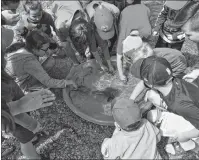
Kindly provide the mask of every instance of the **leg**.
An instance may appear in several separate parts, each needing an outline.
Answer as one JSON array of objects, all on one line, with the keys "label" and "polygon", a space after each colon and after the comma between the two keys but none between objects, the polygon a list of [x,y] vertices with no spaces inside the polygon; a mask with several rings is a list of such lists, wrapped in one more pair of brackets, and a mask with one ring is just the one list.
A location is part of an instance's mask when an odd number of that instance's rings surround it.
[{"label": "leg", "polygon": [[24,156],[31,157],[33,159],[40,159],[40,157],[37,153],[36,150],[31,141],[32,141],[32,140],[35,136],[32,132],[21,126],[17,124],[16,125],[16,129],[13,134],[13,136],[17,138],[20,142],[21,148],[21,152],[22,152]]},{"label": "leg", "polygon": [[97,32],[96,33],[95,35],[97,43],[101,49],[104,55],[104,57],[108,65],[109,71],[112,72],[114,71],[114,69],[111,63],[110,59],[110,55],[108,47],[108,42],[104,40],[102,40],[100,36],[99,36]]},{"label": "leg", "polygon": [[161,36],[160,35],[155,46],[155,48],[167,48],[168,46],[167,42],[163,40]]},{"label": "leg", "polygon": [[35,132],[39,124],[38,123],[38,122],[26,113],[21,113],[21,114],[14,116],[14,119],[16,123],[33,132]]}]

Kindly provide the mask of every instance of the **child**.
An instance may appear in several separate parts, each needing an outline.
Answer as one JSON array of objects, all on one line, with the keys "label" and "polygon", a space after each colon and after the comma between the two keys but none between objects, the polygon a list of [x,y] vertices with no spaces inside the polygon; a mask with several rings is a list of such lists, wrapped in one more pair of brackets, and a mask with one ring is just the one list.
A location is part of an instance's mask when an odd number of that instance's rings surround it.
[{"label": "child", "polygon": [[158,142],[159,142],[161,137],[160,136],[159,130],[148,121],[146,119],[142,119],[141,116],[141,112],[139,107],[132,100],[126,99],[119,99],[114,105],[112,109],[112,113],[115,121],[115,124],[116,128],[111,138],[107,138],[103,141],[101,149],[101,151],[104,157],[104,159],[161,159],[161,157],[158,152],[156,146]]},{"label": "child", "polygon": [[123,49],[122,44],[123,40],[125,40],[127,36],[129,36],[132,31],[135,31],[139,33],[139,37],[140,36],[144,38],[148,38],[151,34],[151,26],[149,18],[150,14],[150,11],[148,7],[147,7],[143,4],[132,4],[125,8],[121,13],[120,17],[120,21],[119,36],[117,46],[117,66],[119,74],[120,79],[125,83],[127,82],[127,78],[124,74],[123,71],[122,58],[123,60],[122,47]]},{"label": "child", "polygon": [[105,41],[108,41],[105,43],[107,43],[109,47],[109,51],[111,51],[116,40],[118,36],[118,18],[120,14],[120,10],[114,5],[107,2],[101,1],[94,1],[87,5],[86,10],[89,16],[89,19],[95,24],[97,31],[101,38]]},{"label": "child", "polygon": [[[147,119],[152,123],[159,124],[160,122],[160,129],[161,135],[166,137],[170,137],[175,140],[177,134],[182,134],[187,131],[194,129],[195,127],[189,122],[182,117],[172,113],[158,110],[157,109],[155,110],[151,110],[147,115]],[[181,147],[185,150],[183,151],[188,151],[194,149],[196,145],[195,146],[195,142],[196,138],[199,138],[199,137],[195,137],[188,139],[188,141],[182,142],[180,142]],[[172,145],[171,144],[167,144],[166,148],[167,152],[175,154],[174,153],[173,151],[175,151]],[[199,134],[199,131],[198,132]]]},{"label": "child", "polygon": [[89,47],[90,52],[91,52],[99,64],[103,71],[107,71],[107,67],[103,64],[102,60],[98,52],[98,46],[100,47],[104,55],[106,61],[108,65],[110,73],[111,72],[115,71],[114,70],[110,61],[110,57],[107,44],[106,41],[103,41],[96,30],[95,26],[91,23],[90,23],[85,20],[81,18],[79,19],[77,19],[72,22],[70,30],[70,37],[76,49],[80,54],[84,59],[86,57],[85,54],[86,49]]},{"label": "child", "polygon": [[[44,32],[51,37],[52,37],[52,32],[51,27],[55,33],[56,31],[56,30],[54,22],[51,16],[51,15],[44,11],[43,10],[40,2],[34,1],[26,1],[23,6],[26,13],[26,14],[21,16],[21,18],[18,22],[15,28],[15,35],[17,39],[24,39],[28,32],[29,32],[35,29],[38,29]],[[20,37],[21,36],[23,37]]]},{"label": "child", "polygon": [[[173,72],[173,76],[180,78],[182,78],[184,75],[187,68],[187,62],[185,56],[179,51],[174,49],[168,48],[156,48],[152,49],[152,48],[147,42],[143,42],[140,37],[132,35],[129,35],[123,42],[123,53],[124,61],[125,61],[131,65],[131,74],[135,77],[139,79],[141,79],[140,74],[140,68],[144,59],[150,56],[154,55],[158,57],[162,57],[166,59],[170,64]],[[131,96],[131,99],[135,100],[138,95],[146,88],[144,85],[143,81],[140,81],[136,86]]]},{"label": "child", "polygon": [[188,139],[193,138],[193,135],[198,136],[199,124],[199,87],[199,82],[198,77],[193,83],[189,83],[181,79],[173,77],[172,71],[171,67],[169,63],[166,59],[154,56],[152,56],[145,59],[142,63],[140,73],[142,81],[143,80],[146,87],[152,89],[146,92],[145,100],[149,101],[163,109],[181,116],[191,123],[195,128],[195,129],[190,130],[183,134],[177,136],[178,141],[182,142]]},{"label": "child", "polygon": [[181,1],[179,0],[175,1],[171,1],[167,0],[164,5],[164,6],[162,10],[158,16],[153,32],[153,36],[155,36],[159,34],[159,37],[155,47],[167,47],[176,49],[180,51],[184,42],[185,38],[185,34],[182,31],[180,27],[170,27],[170,25],[179,11],[180,11],[187,2],[188,1]]}]

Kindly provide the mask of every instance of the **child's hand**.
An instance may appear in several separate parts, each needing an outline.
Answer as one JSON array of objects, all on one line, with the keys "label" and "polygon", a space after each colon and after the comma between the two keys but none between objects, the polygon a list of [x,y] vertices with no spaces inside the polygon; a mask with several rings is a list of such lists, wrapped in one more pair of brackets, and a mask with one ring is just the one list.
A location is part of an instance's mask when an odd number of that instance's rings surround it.
[{"label": "child's hand", "polygon": [[176,37],[180,40],[182,40],[184,37],[185,39],[185,34],[181,34]]},{"label": "child's hand", "polygon": [[127,78],[124,74],[119,76],[121,81],[125,84],[127,84],[128,79]]},{"label": "child's hand", "polygon": [[159,34],[157,31],[153,31],[152,36],[158,36]]}]

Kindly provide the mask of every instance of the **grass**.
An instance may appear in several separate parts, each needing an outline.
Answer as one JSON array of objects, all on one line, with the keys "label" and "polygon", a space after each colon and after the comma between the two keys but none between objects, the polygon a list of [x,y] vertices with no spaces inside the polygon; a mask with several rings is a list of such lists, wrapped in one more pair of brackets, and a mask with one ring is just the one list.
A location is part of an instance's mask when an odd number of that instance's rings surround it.
[{"label": "grass", "polygon": [[[43,131],[46,131],[47,137],[36,146],[38,153],[43,154],[51,159],[101,159],[103,158],[100,151],[101,149],[101,144],[104,138],[110,137],[112,134],[114,129],[113,127],[103,126],[97,125],[86,121],[82,119],[73,113],[66,105],[62,98],[60,90],[55,90],[57,98],[53,106],[35,111],[30,114],[40,122],[43,127]],[[110,75],[104,75],[100,81],[97,85],[100,89],[105,88],[111,86],[117,88],[124,91],[120,97],[129,97],[129,96],[133,89],[133,86],[139,81],[131,77],[131,80],[127,86],[122,85],[119,79],[117,74],[111,78]],[[186,40],[182,50],[184,52],[190,66],[194,64],[199,58],[196,54],[197,52],[195,44],[193,42]],[[6,140],[2,144],[2,150],[10,145],[15,145],[16,147],[15,152],[8,156],[7,159],[16,159],[21,156],[20,148],[19,147],[19,143],[15,138],[11,138]],[[151,10],[152,15],[150,20],[153,26],[157,16],[162,7],[162,2],[158,1],[146,1]],[[66,69],[64,65],[64,61],[60,61],[59,65],[54,70],[51,74],[56,78],[63,78]],[[162,142],[158,144],[158,149],[163,157],[167,160],[168,156],[164,150],[166,140],[163,137]],[[184,153],[174,158],[178,158],[193,159],[193,153]],[[153,47],[155,44],[157,39],[152,37],[149,42]],[[44,9],[52,3],[43,1]],[[62,65],[61,70],[57,69]]]}]

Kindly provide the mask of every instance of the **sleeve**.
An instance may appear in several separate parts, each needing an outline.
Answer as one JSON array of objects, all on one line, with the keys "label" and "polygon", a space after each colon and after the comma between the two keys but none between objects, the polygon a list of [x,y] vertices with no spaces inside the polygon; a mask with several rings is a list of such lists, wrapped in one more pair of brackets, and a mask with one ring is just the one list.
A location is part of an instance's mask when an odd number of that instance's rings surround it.
[{"label": "sleeve", "polygon": [[118,148],[119,149],[120,144],[115,144],[114,140],[111,138],[105,138],[102,144],[101,148],[101,152],[103,156],[104,159],[116,159],[120,156],[119,155],[118,151],[121,151],[116,149]]},{"label": "sleeve", "polygon": [[178,109],[176,112],[177,114],[182,116],[183,117],[188,121],[195,127],[198,129],[199,129],[199,105],[198,107],[192,102],[188,100],[184,100],[179,104],[180,108],[179,106]]},{"label": "sleeve", "polygon": [[126,26],[124,25],[125,19],[126,18],[122,16],[122,13],[120,17],[119,31],[119,35],[117,45],[117,54],[122,55],[122,50],[123,46],[122,43],[124,39],[125,41],[126,36],[125,38],[126,33],[125,35],[126,31]]},{"label": "sleeve", "polygon": [[41,83],[50,88],[65,88],[66,86],[66,80],[60,80],[51,78],[43,68],[41,64],[35,59],[36,60],[31,60],[27,61],[24,65],[24,70],[31,75],[41,82]]},{"label": "sleeve", "polygon": [[120,11],[118,7],[117,7],[113,4],[111,4],[107,2],[102,2],[102,6],[103,5],[109,10],[110,10],[115,17],[116,18],[118,18],[120,13]]},{"label": "sleeve", "polygon": [[154,30],[157,31],[159,31],[163,24],[167,19],[167,17],[169,10],[169,6],[168,8],[165,4],[164,6],[161,12],[160,12],[156,21]]}]

